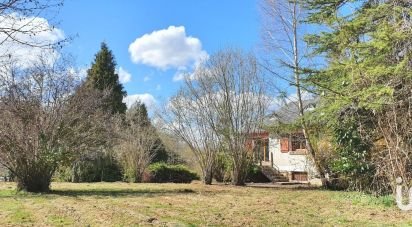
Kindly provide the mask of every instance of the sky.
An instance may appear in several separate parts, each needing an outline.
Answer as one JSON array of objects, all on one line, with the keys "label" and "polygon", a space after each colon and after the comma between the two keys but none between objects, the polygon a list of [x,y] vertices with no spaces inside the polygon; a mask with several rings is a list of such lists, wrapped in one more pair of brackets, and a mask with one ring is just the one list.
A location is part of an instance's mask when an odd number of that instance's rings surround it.
[{"label": "sky", "polygon": [[258,0],[209,0],[205,1],[195,0],[124,0],[120,1],[110,0],[66,0],[57,17],[56,29],[67,37],[73,37],[72,41],[66,45],[65,50],[74,56],[78,68],[83,71],[89,67],[102,41],[106,42],[116,58],[119,77],[129,95],[125,100],[128,106],[138,98],[145,102],[149,107],[155,104],[161,104],[177,91],[182,82],[182,74],[191,72],[198,63],[220,49],[228,47],[242,48],[247,51],[254,51],[259,47],[260,25]]}]

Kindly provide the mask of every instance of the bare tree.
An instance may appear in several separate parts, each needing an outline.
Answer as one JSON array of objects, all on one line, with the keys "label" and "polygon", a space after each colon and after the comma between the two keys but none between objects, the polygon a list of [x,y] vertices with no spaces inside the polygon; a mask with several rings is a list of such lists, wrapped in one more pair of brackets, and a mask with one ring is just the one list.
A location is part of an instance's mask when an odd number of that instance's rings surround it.
[{"label": "bare tree", "polygon": [[0,0],[0,45],[4,44],[8,42],[12,42],[33,47],[38,47],[42,48],[47,47],[54,47],[57,45],[61,44],[62,41],[51,42],[44,40],[35,39],[36,36],[44,32],[52,31],[54,27],[49,25],[48,21],[43,19],[54,17],[58,10],[63,4],[64,0]]},{"label": "bare tree", "polygon": [[55,17],[63,4],[64,0],[0,0],[0,62],[7,61],[12,58],[21,60],[22,64],[26,64],[27,58],[35,59],[36,56],[32,53],[40,53],[47,50],[49,55],[58,54],[54,49],[61,47],[68,39],[64,37],[64,33],[53,25]]},{"label": "bare tree", "polygon": [[172,99],[170,111],[173,117],[169,125],[171,129],[185,141],[196,155],[202,169],[205,183],[211,183],[213,168],[217,153],[223,150],[227,151],[233,162],[232,180],[234,185],[244,185],[247,171],[251,159],[252,151],[247,145],[250,135],[261,127],[266,105],[265,85],[260,75],[255,57],[250,54],[245,54],[240,51],[228,49],[217,53],[197,69],[192,76],[187,76],[185,84],[179,94]]},{"label": "bare tree", "polygon": [[18,184],[18,189],[34,192],[43,192],[48,191],[52,175],[60,164],[72,160],[78,154],[98,149],[107,144],[111,137],[106,114],[100,110],[102,92],[86,90],[80,91],[73,95],[79,83],[66,61],[62,57],[51,65],[42,58],[29,68],[24,70],[9,68],[14,70],[3,70],[2,73],[9,73],[1,76],[0,87],[0,163],[8,169],[16,177]]},{"label": "bare tree", "polygon": [[[303,23],[305,16],[305,11],[303,7],[303,2],[299,0],[263,0],[261,7],[264,19],[263,26],[263,41],[266,48],[271,52],[270,56],[274,56],[278,65],[274,66],[263,66],[278,78],[286,81],[296,89],[296,102],[298,106],[300,121],[306,144],[306,147],[314,162],[321,178],[325,177],[324,171],[317,158],[313,143],[310,138],[308,127],[305,117],[305,109],[302,96],[304,91],[310,91],[307,87],[303,86],[302,82],[304,78],[303,69],[303,64],[308,64],[309,60],[307,57],[308,48],[303,39],[307,28]],[[277,70],[270,69],[278,66],[282,66]]]},{"label": "bare tree", "polygon": [[167,112],[164,112],[162,118],[167,121],[166,129],[170,130],[174,133],[186,143],[194,154],[202,172],[202,179],[205,184],[212,184],[213,169],[215,158],[219,148],[219,139],[212,127],[215,121],[215,114],[211,112],[213,110],[208,106],[209,102],[203,97],[203,94],[207,94],[207,90],[202,90],[194,81],[186,80],[186,86],[179,91],[179,93],[172,98],[167,108]]},{"label": "bare tree", "polygon": [[[388,84],[396,84],[393,95],[393,99],[380,110],[371,115],[369,119],[374,119],[376,129],[372,131],[375,135],[366,134],[364,137],[370,138],[370,137],[378,139],[375,145],[372,160],[376,170],[373,180],[374,191],[380,194],[385,194],[390,188],[395,193],[396,183],[396,178],[400,177],[403,181],[404,186],[410,187],[412,176],[411,168],[412,164],[412,117],[412,101],[411,96],[412,82],[409,80],[403,80],[393,77]],[[365,131],[364,126],[361,124],[360,131]]]},{"label": "bare tree", "polygon": [[138,108],[139,103],[135,103],[127,112],[125,121],[119,119],[117,126],[117,131],[119,134],[119,140],[114,147],[114,151],[122,166],[125,176],[129,181],[136,182],[141,182],[144,172],[153,159],[156,155],[156,152],[160,145],[158,136],[155,128],[148,122],[147,116],[142,116]]},{"label": "bare tree", "polygon": [[213,85],[208,89],[209,93],[215,93],[215,98],[210,100],[210,104],[217,117],[218,121],[213,126],[216,132],[221,138],[226,149],[233,162],[232,183],[235,185],[243,185],[245,182],[248,168],[252,159],[252,151],[248,144],[251,134],[261,129],[264,116],[268,100],[266,94],[266,84],[258,67],[256,58],[251,54],[246,54],[238,50],[231,50],[229,49],[213,55],[206,65],[207,71],[206,75],[199,75],[198,80],[205,84]]}]

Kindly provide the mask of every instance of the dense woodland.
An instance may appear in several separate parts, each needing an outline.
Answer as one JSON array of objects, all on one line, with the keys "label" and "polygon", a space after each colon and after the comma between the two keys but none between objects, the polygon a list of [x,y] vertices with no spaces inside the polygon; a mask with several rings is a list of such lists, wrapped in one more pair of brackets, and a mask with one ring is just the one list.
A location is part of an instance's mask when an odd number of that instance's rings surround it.
[{"label": "dense woodland", "polygon": [[[106,43],[102,43],[85,78],[80,78],[73,61],[63,50],[68,40],[51,43],[36,43],[21,37],[40,33],[42,27],[29,20],[25,26],[15,26],[22,20],[14,15],[31,16],[40,15],[49,10],[61,7],[62,1],[22,0],[1,0],[0,5],[0,20],[10,20],[10,27],[0,28],[1,46],[12,43],[53,51],[55,58],[50,62],[46,56],[40,56],[23,66],[7,52],[0,58],[0,163],[9,177],[17,182],[19,191],[48,192],[52,180],[76,182],[111,181],[189,182],[199,177],[185,167],[194,161],[200,169],[200,177],[205,184],[211,184],[213,179],[231,182],[235,185],[244,185],[254,168],[249,145],[249,134],[262,129],[272,131],[303,130],[306,147],[326,188],[357,190],[380,195],[393,193],[396,178],[401,176],[405,185],[410,186],[412,178],[411,154],[412,142],[412,70],[412,2],[399,0],[375,1],[309,0],[265,0],[259,1],[262,17],[262,52],[254,53],[234,48],[222,49],[203,61],[192,73],[187,75],[179,91],[149,117],[147,106],[138,100],[129,110],[123,100],[127,94],[119,80],[115,57]],[[295,94],[300,119],[290,124],[268,125],[265,120],[275,99],[278,103],[287,102],[291,92]],[[304,110],[303,103],[308,93],[319,101],[314,110]],[[191,150],[190,158],[183,150]]]}]

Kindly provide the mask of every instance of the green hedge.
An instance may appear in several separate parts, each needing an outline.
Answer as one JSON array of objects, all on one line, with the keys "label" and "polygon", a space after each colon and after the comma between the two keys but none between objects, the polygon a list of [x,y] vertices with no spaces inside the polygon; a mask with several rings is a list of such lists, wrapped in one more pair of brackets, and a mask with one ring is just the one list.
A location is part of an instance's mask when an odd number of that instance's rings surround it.
[{"label": "green hedge", "polygon": [[63,166],[58,169],[54,175],[53,180],[57,181],[66,182],[98,182],[102,181],[109,182],[121,181],[122,177],[121,168],[117,162],[113,157],[107,156],[100,156],[95,158],[88,158],[74,162],[69,166]]},{"label": "green hedge", "polygon": [[190,170],[185,166],[180,164],[176,165],[172,165],[164,163],[156,163],[149,165],[148,170],[143,177],[143,182],[160,183],[165,183],[169,182],[176,183],[189,183],[195,180],[200,180],[199,176],[194,172]]}]

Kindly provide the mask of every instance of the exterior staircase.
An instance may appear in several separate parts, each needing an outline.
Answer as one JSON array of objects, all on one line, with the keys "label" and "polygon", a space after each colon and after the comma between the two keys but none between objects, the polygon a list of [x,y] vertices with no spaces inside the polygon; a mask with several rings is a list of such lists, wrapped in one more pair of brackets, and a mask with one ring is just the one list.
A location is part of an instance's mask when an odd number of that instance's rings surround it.
[{"label": "exterior staircase", "polygon": [[289,182],[288,178],[283,175],[273,168],[274,167],[264,165],[262,167],[261,165],[261,170],[264,175],[270,180],[273,182],[271,183],[284,182]]}]

